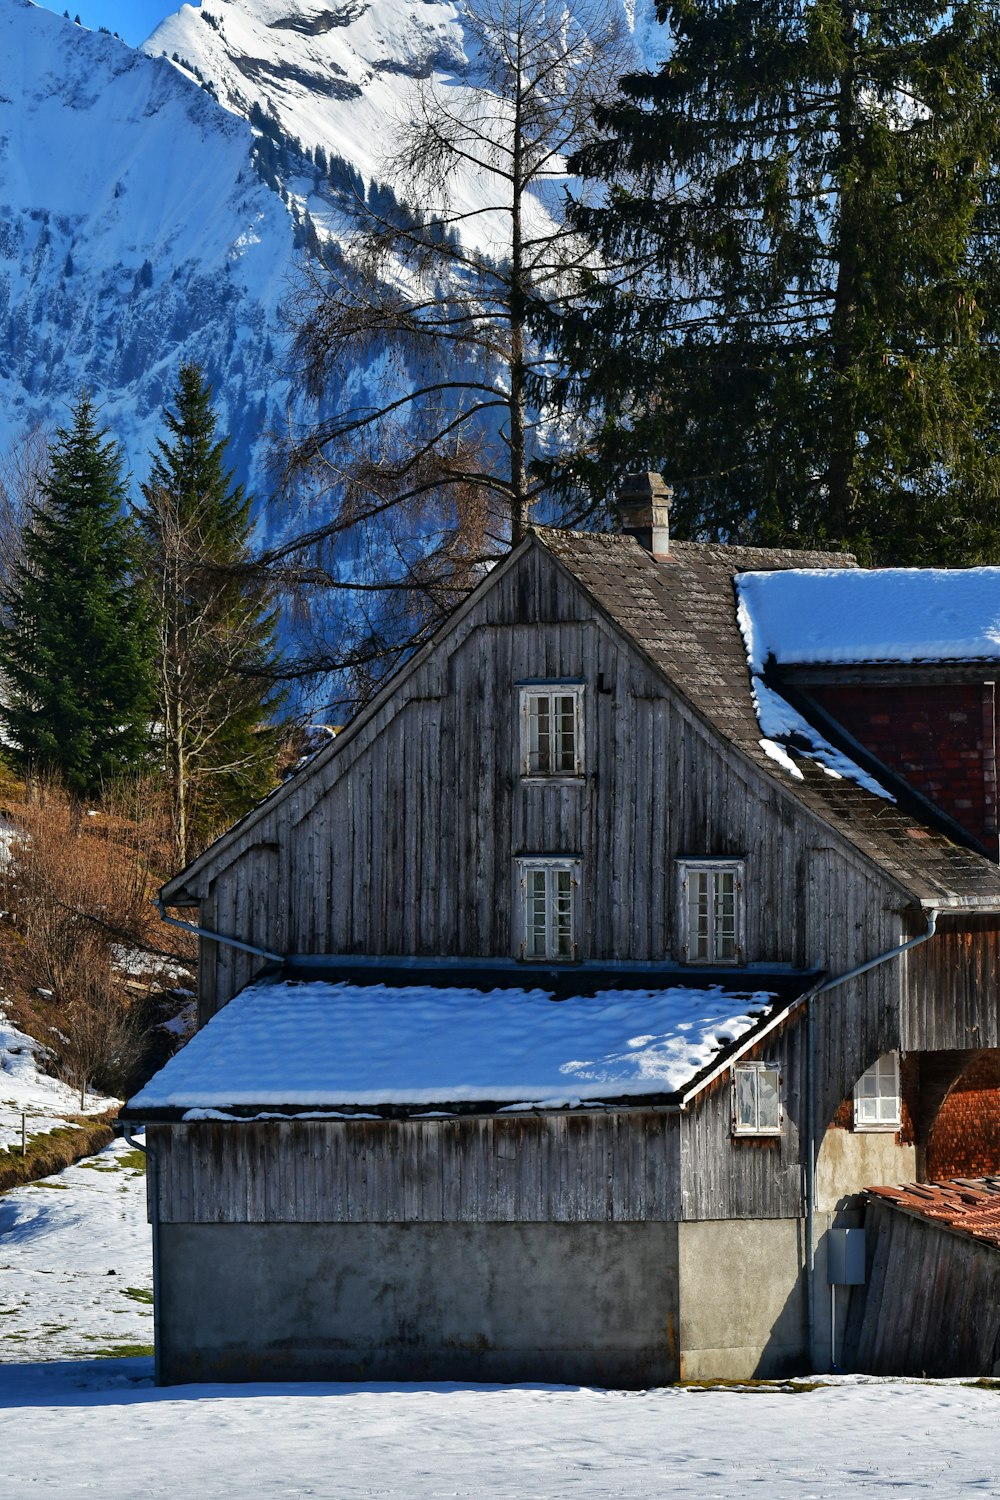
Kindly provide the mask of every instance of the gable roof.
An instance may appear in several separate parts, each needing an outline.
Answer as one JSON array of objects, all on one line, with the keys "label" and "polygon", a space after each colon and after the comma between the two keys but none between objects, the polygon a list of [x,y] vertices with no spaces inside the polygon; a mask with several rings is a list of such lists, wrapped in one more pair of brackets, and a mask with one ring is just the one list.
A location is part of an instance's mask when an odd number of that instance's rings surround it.
[{"label": "gable roof", "polygon": [[832,777],[809,758],[789,749],[798,775],[782,774],[765,745],[754,704],[745,648],[737,622],[733,579],[738,573],[809,568],[851,567],[854,560],[837,554],[672,542],[670,557],[658,561],[631,537],[552,531],[542,537],[545,546],[697,712],[759,768],[925,907],[1000,910],[1000,867],[850,780]]},{"label": "gable roof", "polygon": [[631,537],[538,528],[496,567],[411,658],[386,683],[370,703],[308,765],[269,795],[161,889],[164,904],[192,904],[190,878],[225,860],[228,850],[347,746],[432,654],[458,629],[485,594],[531,549],[539,547],[572,576],[606,618],[622,632],[695,712],[713,730],[899,886],[912,901],[925,907],[1000,911],[1000,869],[989,860],[853,782],[831,776],[807,757],[795,756],[795,778],[776,767],[773,745],[766,750],[755,710],[745,649],[737,622],[734,582],[737,573],[809,568],[853,568],[853,559],[843,554],[672,542],[670,557],[658,561]]}]

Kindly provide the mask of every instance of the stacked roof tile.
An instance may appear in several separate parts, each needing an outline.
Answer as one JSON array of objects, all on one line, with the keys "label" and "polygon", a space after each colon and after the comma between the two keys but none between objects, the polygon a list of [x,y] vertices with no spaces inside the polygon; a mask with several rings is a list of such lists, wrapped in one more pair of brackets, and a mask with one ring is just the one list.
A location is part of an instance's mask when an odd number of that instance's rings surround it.
[{"label": "stacked roof tile", "polygon": [[883,1200],[901,1210],[970,1236],[975,1239],[1000,1247],[1000,1178],[990,1177],[981,1179],[957,1179],[943,1183],[923,1183],[892,1187],[868,1188],[869,1195]]}]

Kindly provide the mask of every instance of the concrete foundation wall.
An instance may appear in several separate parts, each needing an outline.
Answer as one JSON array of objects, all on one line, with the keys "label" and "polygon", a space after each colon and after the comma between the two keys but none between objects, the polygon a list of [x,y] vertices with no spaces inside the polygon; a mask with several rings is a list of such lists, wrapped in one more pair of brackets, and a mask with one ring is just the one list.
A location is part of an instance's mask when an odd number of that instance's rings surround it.
[{"label": "concrete foundation wall", "polygon": [[808,1370],[804,1224],[802,1220],[780,1220],[684,1222],[678,1226],[678,1257],[680,1284],[680,1374],[683,1379],[778,1377]]},{"label": "concrete foundation wall", "polygon": [[677,1224],[658,1222],[617,1224],[311,1224],[243,1225],[168,1224],[159,1226],[158,1342],[161,1381],[276,1379],[543,1381],[640,1387],[677,1379]]},{"label": "concrete foundation wall", "polygon": [[916,1147],[911,1144],[901,1144],[895,1132],[858,1132],[832,1128],[824,1136],[817,1159],[816,1182],[816,1209],[821,1212],[831,1212],[845,1206],[845,1201],[870,1186],[911,1182],[917,1178]]}]

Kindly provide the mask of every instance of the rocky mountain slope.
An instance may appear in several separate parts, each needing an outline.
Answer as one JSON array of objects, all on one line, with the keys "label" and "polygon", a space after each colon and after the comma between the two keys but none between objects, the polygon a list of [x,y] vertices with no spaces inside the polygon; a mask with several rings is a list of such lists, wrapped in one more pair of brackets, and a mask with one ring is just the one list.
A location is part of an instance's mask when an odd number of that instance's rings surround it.
[{"label": "rocky mountain slope", "polygon": [[[183,4],[138,51],[105,33],[94,33],[26,0],[0,0],[0,457],[27,428],[60,423],[83,386],[98,396],[105,421],[122,442],[137,482],[141,478],[181,361],[194,357],[208,370],[239,471],[265,501],[270,488],[265,463],[268,433],[282,427],[290,399],[285,304],[306,273],[309,242],[337,232],[336,193],[363,194],[380,175],[398,121],[405,119],[420,81],[433,73],[447,80],[466,44],[460,0],[210,0],[200,7]],[[461,191],[470,204],[486,189],[471,179]],[[636,19],[634,5],[629,18],[638,35],[650,22]],[[357,389],[379,376],[359,369]],[[282,525],[273,506],[268,530]]]},{"label": "rocky mountain slope", "polygon": [[150,55],[166,55],[209,84],[225,107],[249,119],[254,103],[278,120],[286,136],[299,138],[310,150],[318,145],[353,164],[367,180],[377,175],[396,120],[406,116],[408,95],[413,81],[458,64],[462,57],[461,7],[436,0],[278,0],[207,0],[200,8],[186,3],[156,29],[143,48]]},{"label": "rocky mountain slope", "polygon": [[251,161],[253,131],[170,63],[129,48],[105,33],[92,33],[24,0],[0,0],[0,453],[25,427],[64,420],[69,404],[85,385],[102,401],[104,419],[124,443],[130,464],[141,477],[163,404],[184,358],[196,358],[207,368],[219,394],[222,420],[232,430],[239,466],[260,478],[261,436],[280,418],[286,401],[281,366],[284,329],[278,308],[304,260],[287,207],[261,180]]}]

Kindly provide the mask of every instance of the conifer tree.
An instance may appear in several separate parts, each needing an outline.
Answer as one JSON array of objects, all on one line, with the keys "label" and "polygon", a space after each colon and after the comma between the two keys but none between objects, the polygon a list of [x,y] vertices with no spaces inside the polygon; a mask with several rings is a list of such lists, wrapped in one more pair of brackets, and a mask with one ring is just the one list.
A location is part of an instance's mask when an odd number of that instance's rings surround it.
[{"label": "conifer tree", "polygon": [[603,407],[606,422],[594,474],[605,480],[617,469],[662,468],[676,488],[675,522],[690,535],[756,542],[845,543],[868,557],[895,562],[1000,560],[998,408],[1000,404],[1000,116],[995,103],[1000,64],[1000,21],[995,4],[935,0],[668,0],[659,7],[667,57],[657,72],[625,77],[621,98],[598,115],[604,138],[579,153],[576,169],[607,186],[606,194],[576,216],[614,274],[597,283],[585,315],[568,308],[560,333],[569,376],[561,395],[569,409]]},{"label": "conifer tree", "polygon": [[0,712],[20,765],[28,775],[54,776],[77,799],[95,797],[115,777],[138,766],[147,750],[152,699],[152,645],[147,598],[135,578],[136,536],[123,511],[125,495],[120,452],[98,425],[95,407],[85,392],[73,411],[72,427],[57,432],[39,502],[32,504],[21,556],[15,561],[1,593],[0,670],[3,703]]},{"label": "conifer tree", "polygon": [[144,493],[143,527],[149,549],[159,634],[158,675],[163,751],[171,794],[176,854],[185,864],[197,845],[252,805],[273,786],[277,735],[270,722],[282,699],[271,687],[275,626],[267,582],[251,564],[251,502],[224,463],[227,440],[217,436],[211,389],[196,363],[181,366],[172,408],[163,413],[167,436],[159,440]]}]

